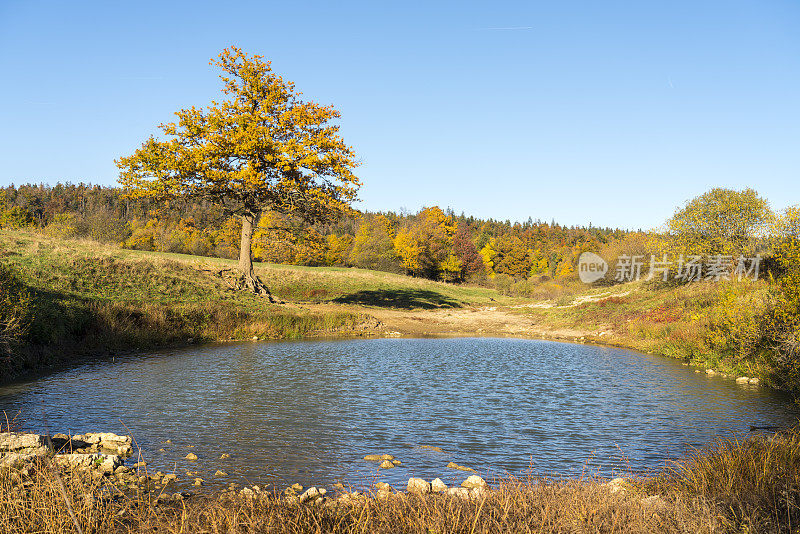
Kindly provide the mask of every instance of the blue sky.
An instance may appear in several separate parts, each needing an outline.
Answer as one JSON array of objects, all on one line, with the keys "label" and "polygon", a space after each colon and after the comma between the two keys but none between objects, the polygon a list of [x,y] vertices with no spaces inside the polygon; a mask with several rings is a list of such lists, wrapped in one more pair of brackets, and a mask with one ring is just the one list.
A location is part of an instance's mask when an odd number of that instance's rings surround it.
[{"label": "blue sky", "polygon": [[687,200],[715,186],[756,189],[778,209],[800,202],[800,3],[795,1],[545,2],[406,2],[388,5],[378,2],[49,2],[0,0],[0,184],[67,181],[115,184],[117,174],[113,159],[132,152],[178,109],[220,98],[220,82],[207,61],[231,43],[272,60],[275,71],[294,81],[307,98],[339,108],[343,136],[364,162],[357,172],[364,182],[359,207],[374,210],[411,210],[434,204],[482,217],[517,220],[532,217],[564,223],[641,228],[659,225]]}]

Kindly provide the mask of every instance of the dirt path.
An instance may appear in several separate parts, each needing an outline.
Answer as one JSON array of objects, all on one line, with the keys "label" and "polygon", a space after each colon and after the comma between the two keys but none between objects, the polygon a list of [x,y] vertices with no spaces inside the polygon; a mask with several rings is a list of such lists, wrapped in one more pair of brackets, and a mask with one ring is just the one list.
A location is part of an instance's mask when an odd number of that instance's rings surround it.
[{"label": "dirt path", "polygon": [[366,330],[377,336],[503,336],[533,338],[546,338],[575,340],[596,334],[594,331],[570,329],[555,329],[536,324],[531,317],[519,313],[515,313],[505,306],[494,306],[459,308],[446,308],[430,310],[385,308],[326,304],[303,304],[303,308],[320,313],[339,311],[367,314],[375,318],[380,324],[367,325]]}]

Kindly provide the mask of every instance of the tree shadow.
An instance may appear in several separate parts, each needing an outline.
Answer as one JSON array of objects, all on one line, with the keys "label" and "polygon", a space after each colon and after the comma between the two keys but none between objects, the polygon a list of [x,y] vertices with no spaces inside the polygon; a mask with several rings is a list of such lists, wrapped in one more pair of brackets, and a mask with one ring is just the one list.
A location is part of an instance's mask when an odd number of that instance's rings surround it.
[{"label": "tree shadow", "polygon": [[408,309],[417,308],[428,309],[460,307],[460,303],[437,292],[428,290],[398,289],[380,289],[378,290],[365,290],[335,298],[333,302],[345,304],[355,304],[380,307]]}]

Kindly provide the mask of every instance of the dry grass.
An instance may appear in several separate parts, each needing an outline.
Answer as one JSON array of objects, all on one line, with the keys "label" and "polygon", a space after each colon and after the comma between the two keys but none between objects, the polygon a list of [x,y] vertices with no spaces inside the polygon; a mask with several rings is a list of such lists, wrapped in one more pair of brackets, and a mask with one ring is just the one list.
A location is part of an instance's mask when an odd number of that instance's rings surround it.
[{"label": "dry grass", "polygon": [[[122,532],[249,533],[264,532],[297,533],[320,532],[367,533],[442,533],[532,532],[551,533],[582,532],[696,532],[797,532],[800,521],[798,494],[800,478],[800,442],[797,431],[770,439],[756,437],[741,441],[722,442],[652,476],[633,480],[617,493],[597,479],[555,482],[541,479],[505,479],[494,482],[494,489],[478,497],[466,500],[453,496],[397,493],[383,498],[359,498],[345,502],[331,499],[324,504],[295,504],[275,493],[255,498],[226,494],[207,494],[166,502],[153,493],[119,493],[101,479],[77,475],[63,475],[65,491],[61,491],[57,475],[43,464],[26,475],[7,471],[0,473],[0,532],[60,533],[67,532],[101,533]],[[78,524],[73,524],[70,507]]]},{"label": "dry grass", "polygon": [[[0,477],[0,532],[60,533],[81,531],[85,533],[126,532],[270,532],[293,533],[323,532],[448,533],[507,532],[723,532],[727,521],[707,505],[679,501],[644,505],[641,496],[632,493],[611,495],[606,487],[596,483],[539,484],[534,481],[505,481],[482,498],[467,500],[452,496],[434,495],[423,496],[401,493],[378,499],[366,498],[346,504],[328,501],[332,505],[290,504],[276,495],[260,498],[206,496],[162,503],[155,494],[120,495],[103,489],[101,481],[83,476],[64,476],[65,494],[61,492],[58,477],[51,469],[39,468],[27,479],[28,487],[22,486],[22,477],[6,474]],[[73,525],[71,509],[80,527]]]}]

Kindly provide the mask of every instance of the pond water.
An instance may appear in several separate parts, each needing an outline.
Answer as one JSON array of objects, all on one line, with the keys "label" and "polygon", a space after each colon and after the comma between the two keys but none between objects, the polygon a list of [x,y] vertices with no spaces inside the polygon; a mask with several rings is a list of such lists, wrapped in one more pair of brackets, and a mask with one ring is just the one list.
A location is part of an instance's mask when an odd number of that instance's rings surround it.
[{"label": "pond water", "polygon": [[[723,437],[746,433],[751,425],[788,425],[797,420],[798,410],[787,397],[765,388],[738,386],[734,381],[705,376],[672,360],[621,349],[543,341],[501,338],[381,339],[337,341],[270,342],[205,346],[120,357],[113,361],[92,362],[36,380],[0,387],[0,408],[12,416],[19,411],[26,429],[55,432],[109,431],[134,436],[152,470],[198,470],[208,483],[329,485],[337,481],[360,487],[380,479],[401,486],[412,475],[458,483],[469,474],[445,468],[449,461],[474,468],[485,477],[504,475],[580,476],[584,473],[610,475],[657,468],[667,460]],[[391,453],[403,462],[400,467],[378,472],[377,465],[361,459],[369,453]],[[195,463],[183,459],[189,451],[199,455]],[[217,468],[229,475],[214,479]]]}]

